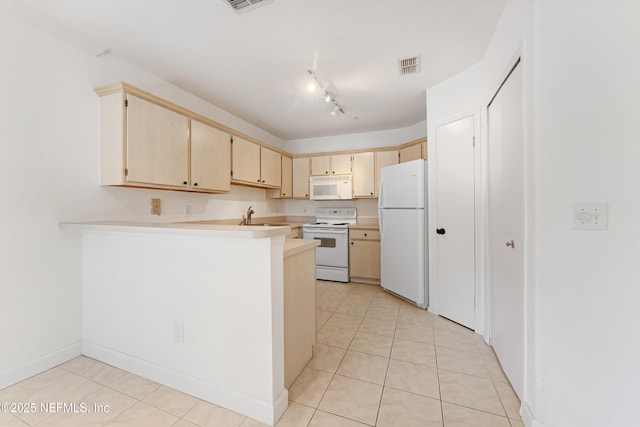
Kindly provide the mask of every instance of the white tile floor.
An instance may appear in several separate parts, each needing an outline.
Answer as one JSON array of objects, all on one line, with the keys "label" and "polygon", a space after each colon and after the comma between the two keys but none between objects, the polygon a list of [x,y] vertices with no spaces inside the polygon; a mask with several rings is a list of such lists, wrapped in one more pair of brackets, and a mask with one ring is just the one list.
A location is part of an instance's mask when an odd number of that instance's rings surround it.
[{"label": "white tile floor", "polygon": [[[382,291],[378,286],[317,281],[317,341],[311,361],[289,390],[289,407],[277,425],[283,427],[425,426],[457,427],[478,426],[495,427],[524,426],[517,412],[520,404],[491,349],[477,335],[454,323],[428,313]],[[0,391],[0,402],[24,403],[31,402],[84,402],[89,410],[76,413],[61,410],[12,413],[0,411],[0,426],[178,426],[254,427],[265,425],[244,416],[86,357],[79,357],[8,388]],[[95,410],[94,405],[108,405],[108,410]]]}]

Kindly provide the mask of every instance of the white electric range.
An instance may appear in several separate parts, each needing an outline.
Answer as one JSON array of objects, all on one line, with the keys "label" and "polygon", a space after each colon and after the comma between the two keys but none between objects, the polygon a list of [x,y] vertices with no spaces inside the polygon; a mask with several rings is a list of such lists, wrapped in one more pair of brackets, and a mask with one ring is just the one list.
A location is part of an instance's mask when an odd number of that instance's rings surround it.
[{"label": "white electric range", "polygon": [[349,282],[349,233],[348,226],[357,223],[357,208],[316,208],[316,223],[303,224],[303,238],[319,240],[321,244],[316,249],[316,279],[344,282]]}]

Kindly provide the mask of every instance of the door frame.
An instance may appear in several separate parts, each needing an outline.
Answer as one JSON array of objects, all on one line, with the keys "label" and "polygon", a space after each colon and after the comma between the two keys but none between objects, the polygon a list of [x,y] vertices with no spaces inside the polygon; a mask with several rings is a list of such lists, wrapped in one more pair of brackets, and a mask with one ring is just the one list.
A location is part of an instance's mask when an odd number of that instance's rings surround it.
[{"label": "door frame", "polygon": [[[481,193],[483,182],[482,148],[481,125],[481,106],[476,107],[449,117],[439,122],[434,126],[436,139],[437,137],[437,128],[468,117],[473,117],[473,130],[475,141],[473,156],[474,160],[474,245],[475,263],[474,270],[475,318],[475,329],[478,334],[485,335],[478,330],[485,326],[482,318],[483,310],[479,310],[483,303],[484,294],[485,263],[483,257],[486,252],[482,246],[485,238],[482,223],[484,219]],[[435,232],[438,222],[437,212],[438,204],[437,198],[429,196],[429,215],[428,224],[429,264],[429,311],[435,314],[439,314],[438,252],[438,240]],[[428,155],[428,195],[437,195],[437,139],[431,144],[427,143]]]}]

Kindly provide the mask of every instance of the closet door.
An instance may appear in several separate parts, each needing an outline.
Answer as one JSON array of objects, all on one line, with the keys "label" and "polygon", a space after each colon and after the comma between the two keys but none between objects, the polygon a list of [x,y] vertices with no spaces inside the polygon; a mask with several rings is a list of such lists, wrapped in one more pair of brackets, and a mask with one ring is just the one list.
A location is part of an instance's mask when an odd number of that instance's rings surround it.
[{"label": "closet door", "polygon": [[523,397],[524,323],[524,173],[523,89],[521,66],[517,64],[488,107],[489,131],[489,238],[491,310],[491,342],[505,373],[519,397]]}]

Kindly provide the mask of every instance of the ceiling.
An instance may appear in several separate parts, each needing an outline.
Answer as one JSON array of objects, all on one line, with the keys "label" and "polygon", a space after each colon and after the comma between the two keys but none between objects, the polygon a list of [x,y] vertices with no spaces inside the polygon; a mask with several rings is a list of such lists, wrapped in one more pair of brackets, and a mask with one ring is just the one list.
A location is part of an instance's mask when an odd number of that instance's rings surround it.
[{"label": "ceiling", "polygon": [[[506,0],[277,0],[238,14],[223,0],[20,0],[44,22],[54,21],[98,53],[105,49],[181,88],[188,91],[284,140],[292,140],[408,127],[426,120],[425,89],[481,60]],[[306,89],[310,79],[307,69],[313,69],[322,85],[332,93],[345,114],[338,118],[330,115],[331,108],[317,93],[312,94]],[[399,71],[398,59],[421,56],[421,72],[402,76]]]}]

